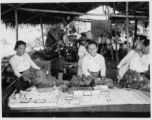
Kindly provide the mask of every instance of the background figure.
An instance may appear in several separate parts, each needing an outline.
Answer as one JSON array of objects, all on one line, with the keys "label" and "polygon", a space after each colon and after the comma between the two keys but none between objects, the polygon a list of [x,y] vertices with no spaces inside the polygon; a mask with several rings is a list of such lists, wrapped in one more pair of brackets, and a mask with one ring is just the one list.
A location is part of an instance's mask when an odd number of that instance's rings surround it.
[{"label": "background figure", "polygon": [[112,43],[113,41],[112,45],[113,49],[114,59],[116,59],[116,44],[117,46],[117,50],[119,51],[120,46],[119,41],[119,39],[120,35],[118,33],[115,38],[114,36]]},{"label": "background figure", "polygon": [[82,76],[82,60],[84,57],[84,56],[88,54],[88,53],[85,46],[86,46],[87,42],[87,40],[86,42],[87,38],[85,34],[84,33],[80,34],[83,36],[79,39],[81,40],[80,45],[78,52],[79,59],[78,64],[78,75],[81,76]]}]

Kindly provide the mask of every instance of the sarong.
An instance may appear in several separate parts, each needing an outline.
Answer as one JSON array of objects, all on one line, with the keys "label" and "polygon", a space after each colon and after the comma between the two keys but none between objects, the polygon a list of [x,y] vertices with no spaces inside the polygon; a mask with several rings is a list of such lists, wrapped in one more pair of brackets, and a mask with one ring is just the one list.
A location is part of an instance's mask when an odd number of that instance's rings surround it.
[{"label": "sarong", "polygon": [[125,80],[124,87],[126,87],[134,89],[145,90],[150,91],[150,80],[149,80],[143,75],[135,71],[129,69],[125,74],[123,78]]},{"label": "sarong", "polygon": [[103,85],[107,85],[109,88],[113,88],[114,86],[113,80],[108,78],[106,78],[103,80],[101,79],[100,72],[91,72],[89,71],[90,74],[94,77],[95,77],[95,84]]}]

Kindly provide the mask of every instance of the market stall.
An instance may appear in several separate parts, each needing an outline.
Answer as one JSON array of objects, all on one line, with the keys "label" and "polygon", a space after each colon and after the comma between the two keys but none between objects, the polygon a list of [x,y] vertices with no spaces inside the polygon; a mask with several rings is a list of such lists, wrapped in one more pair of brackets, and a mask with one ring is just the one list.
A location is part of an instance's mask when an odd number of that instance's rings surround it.
[{"label": "market stall", "polygon": [[[41,88],[33,87],[23,91],[16,92],[16,89],[14,85],[17,79],[15,77],[7,87],[2,90],[2,112],[3,116],[29,116],[26,114],[33,114],[33,116],[42,116],[46,113],[51,114],[45,116],[53,116],[57,117],[62,116],[65,112],[65,116],[75,116],[79,117],[83,113],[84,117],[94,116],[94,113],[100,113],[96,116],[103,117],[115,116],[119,117],[124,116],[128,116],[141,117],[150,117],[150,92],[131,89],[120,89],[113,85],[109,88],[105,85],[102,84],[98,85],[93,82],[96,81],[86,77],[80,79],[77,75],[74,80],[73,84],[66,81],[71,79],[63,79],[62,83],[68,86],[66,91],[63,91],[62,87],[58,86],[54,86],[49,88]],[[61,22],[66,25],[77,17],[81,15],[101,16],[116,17],[121,17],[126,18],[127,23],[130,18],[146,18],[148,14],[144,15],[138,16],[134,14],[129,14],[130,10],[134,10],[139,6],[145,7],[149,6],[149,2],[118,2],[114,3],[110,2],[105,3],[105,2],[96,3],[92,2],[93,3],[41,3],[31,4],[27,3],[23,4],[2,4],[2,13],[1,15],[3,23],[11,26],[16,27],[16,41],[18,41],[18,25],[23,23],[30,24],[41,24],[42,35],[43,51],[38,51],[38,54],[33,57],[35,62],[38,66],[43,66],[46,74],[56,76],[57,80],[61,80],[64,73],[72,77],[72,74],[65,72],[65,64],[76,67],[76,63],[72,64],[65,63],[65,59],[72,59],[72,54],[76,56],[77,50],[76,46],[72,40],[71,45],[64,47],[68,50],[67,55],[62,54],[60,45],[61,45],[63,40],[61,36],[58,38],[54,38],[48,32],[48,36],[51,40],[50,45],[49,42],[44,43],[43,35],[43,24],[56,24]],[[122,11],[126,9],[126,13],[121,15],[119,14],[96,14],[88,13],[86,12],[92,9],[101,5],[108,5],[114,8],[114,13],[115,13],[115,10]],[[128,25],[126,25],[127,36],[128,34]],[[61,29],[57,31],[57,35],[59,33]],[[90,114],[84,113],[84,112],[92,113]],[[76,38],[70,38],[73,40]],[[75,8],[73,7],[78,6]],[[115,33],[116,36],[116,30]],[[118,58],[117,61],[118,64]]]}]

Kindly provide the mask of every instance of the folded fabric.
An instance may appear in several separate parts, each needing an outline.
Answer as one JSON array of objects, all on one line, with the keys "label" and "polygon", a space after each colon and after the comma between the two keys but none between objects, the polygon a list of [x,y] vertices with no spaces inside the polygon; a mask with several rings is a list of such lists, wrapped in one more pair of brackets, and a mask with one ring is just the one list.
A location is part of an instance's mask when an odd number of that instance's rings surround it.
[{"label": "folded fabric", "polygon": [[56,78],[51,76],[52,75],[46,75],[45,71],[31,68],[22,73],[22,76],[25,77],[29,78],[31,81],[31,85],[34,85],[38,87],[39,88],[47,87],[51,87],[55,86],[57,82]]}]

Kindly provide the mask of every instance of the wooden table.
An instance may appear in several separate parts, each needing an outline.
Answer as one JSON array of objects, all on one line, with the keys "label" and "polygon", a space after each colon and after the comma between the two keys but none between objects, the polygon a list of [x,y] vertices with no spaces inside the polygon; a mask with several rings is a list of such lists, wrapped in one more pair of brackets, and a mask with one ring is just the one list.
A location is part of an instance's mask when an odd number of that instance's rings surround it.
[{"label": "wooden table", "polygon": [[150,117],[150,105],[139,105],[135,104],[133,105],[116,105],[98,106],[85,107],[71,108],[55,108],[51,109],[47,108],[35,109],[30,108],[12,109],[8,108],[4,110],[7,111],[7,116],[23,116],[21,117],[28,116],[35,117],[39,116],[43,116],[45,115],[51,117],[125,117]]},{"label": "wooden table", "polygon": [[6,100],[5,100],[13,89],[13,86],[10,86],[3,94],[3,99],[2,116],[5,117],[150,117],[150,104],[139,104],[115,105],[104,105],[96,106],[84,107],[66,108],[28,108],[20,108],[10,109],[6,103],[5,105]]}]

